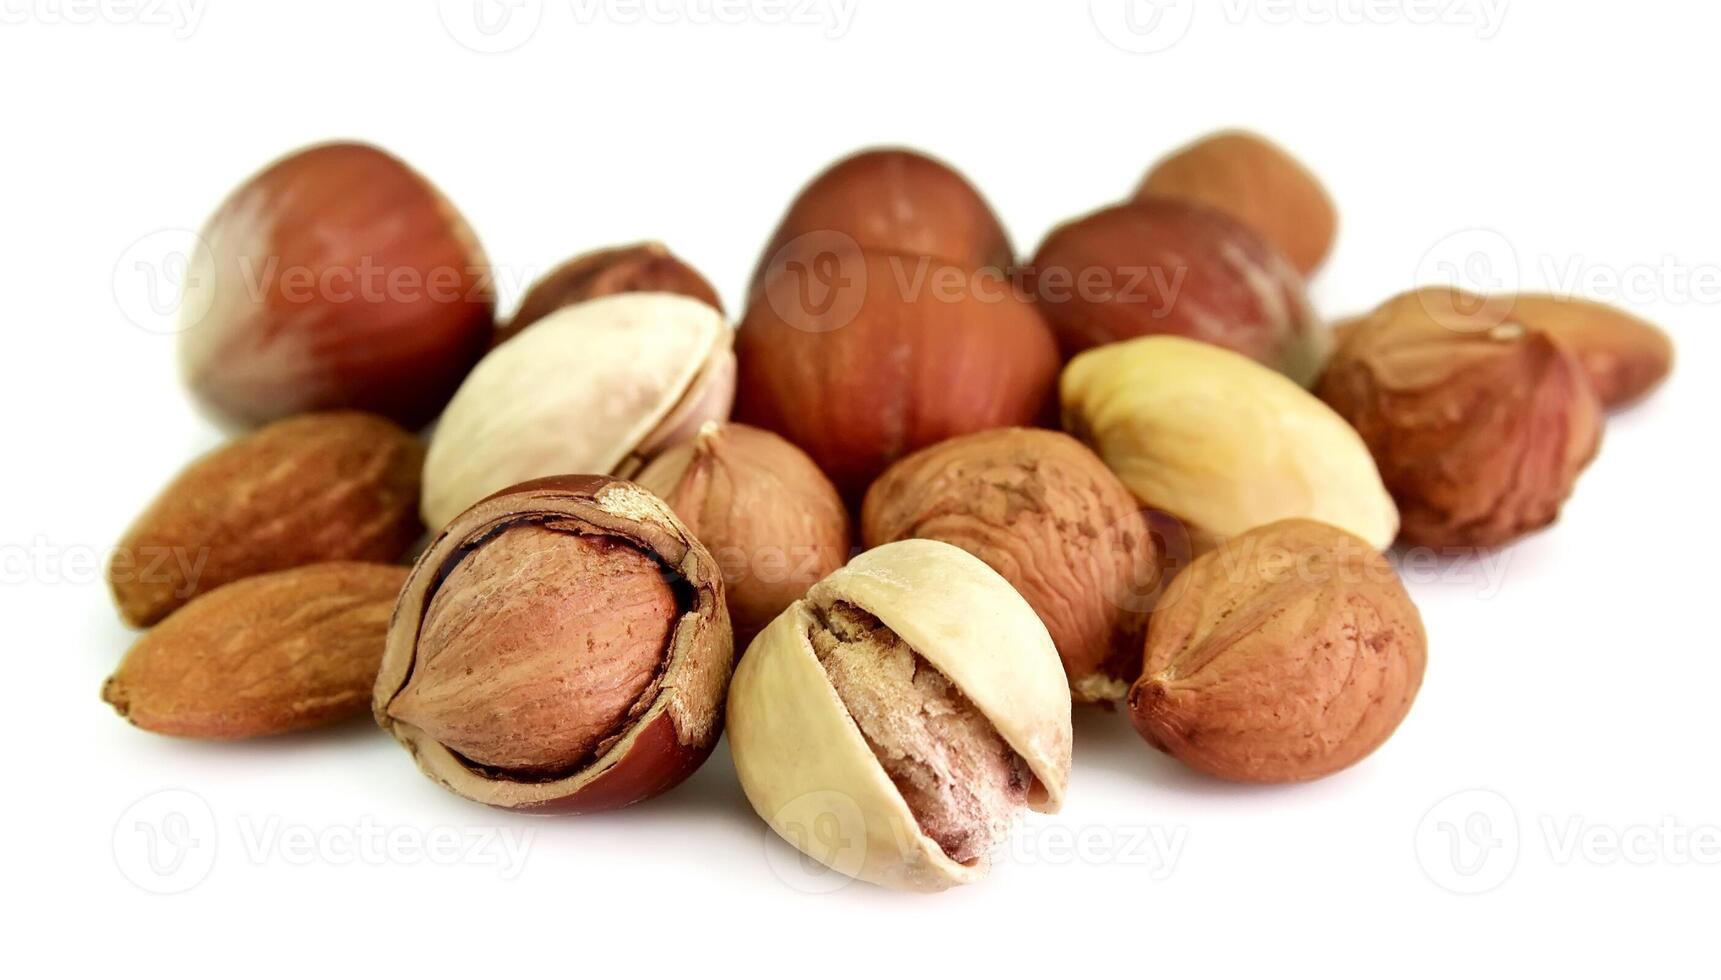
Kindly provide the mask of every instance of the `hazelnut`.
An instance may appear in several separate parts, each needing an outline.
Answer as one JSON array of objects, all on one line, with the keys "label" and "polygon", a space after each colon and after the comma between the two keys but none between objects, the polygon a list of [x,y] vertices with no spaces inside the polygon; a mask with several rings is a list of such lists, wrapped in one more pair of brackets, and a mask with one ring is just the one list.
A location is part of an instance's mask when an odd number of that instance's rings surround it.
[{"label": "hazelnut", "polygon": [[1177,337],[1147,337],[1094,349],[1076,357],[1064,370],[1061,383],[1066,429],[1092,447],[1142,504],[1184,520],[1199,543],[1230,537],[1279,520],[1300,517],[1323,521],[1354,533],[1379,549],[1390,545],[1398,530],[1398,515],[1365,443],[1338,414],[1287,378],[1233,352]]},{"label": "hazelnut", "polygon": [[635,485],[602,477],[562,476],[524,483],[487,498],[460,515],[438,535],[410,573],[396,607],[372,701],[376,720],[410,751],[426,775],[462,797],[502,807],[580,812],[624,806],[663,792],[690,774],[707,757],[719,734],[721,701],[734,655],[716,564],[664,503]]},{"label": "hazelnut", "polygon": [[1510,319],[1548,335],[1574,354],[1605,408],[1612,409],[1636,401],[1655,389],[1671,371],[1674,355],[1671,339],[1656,326],[1612,306],[1584,299],[1541,294],[1520,294],[1510,297]]},{"label": "hazelnut", "polygon": [[713,307],[688,297],[662,293],[626,293],[595,299],[555,312],[486,356],[451,400],[430,442],[425,465],[423,513],[426,525],[436,529],[484,495],[522,480],[564,473],[599,473],[631,477],[652,454],[691,437],[705,421],[726,419],[735,389],[730,327]]},{"label": "hazelnut", "polygon": [[1333,202],[1317,178],[1287,151],[1261,136],[1243,130],[1217,132],[1182,148],[1153,165],[1135,193],[1136,201],[1158,196],[1179,199],[1221,210],[1256,231],[1288,258],[1302,276],[1311,276],[1328,256],[1334,240],[1337,217]]},{"label": "hazelnut", "polygon": [[999,273],[952,265],[931,258],[807,242],[786,248],[755,291],[735,339],[740,378],[736,418],[781,434],[810,454],[846,496],[857,499],[874,477],[900,456],[954,435],[1035,421],[1047,411],[1058,366],[1056,345],[1044,321]]},{"label": "hazelnut", "polygon": [[1197,769],[1227,780],[1283,783],[1320,777],[1350,766],[1373,752],[1394,732],[1411,707],[1425,671],[1426,639],[1418,612],[1388,561],[1360,538],[1316,521],[1290,520],[1255,529],[1199,558],[1173,580],[1151,618],[1142,675],[1130,692],[1129,707],[1134,726],[1151,744]]},{"label": "hazelnut", "polygon": [[[729,743],[738,776],[751,804],[779,835],[823,864],[862,880],[899,888],[931,891],[979,879],[988,869],[988,853],[1007,835],[1010,821],[1024,807],[1052,813],[1060,807],[1067,783],[1071,748],[1070,703],[1058,657],[1044,626],[1008,583],[978,559],[942,541],[908,540],[875,547],[825,579],[773,621],[751,644],[736,670],[729,696]],[[840,846],[834,851],[803,831],[833,824]]]},{"label": "hazelnut", "polygon": [[1305,385],[1313,381],[1330,348],[1326,329],[1310,306],[1297,270],[1256,232],[1218,210],[1182,201],[1154,198],[1107,208],[1055,229],[1041,245],[1027,277],[1038,307],[1053,327],[1067,356],[1111,342],[1147,335],[1175,335],[1214,344],[1259,361]]},{"label": "hazelnut", "polygon": [[723,571],[730,614],[739,647],[821,579],[847,561],[851,545],[850,518],[834,486],[805,453],[773,433],[745,425],[708,422],[693,440],[667,449],[638,474],[637,483],[664,499],[718,561]]},{"label": "hazelnut", "polygon": [[656,241],[595,251],[579,255],[546,273],[527,292],[512,320],[497,330],[494,343],[499,344],[558,309],[603,296],[631,292],[663,292],[684,295],[705,302],[721,312],[722,305],[714,289],[703,276]]},{"label": "hazelnut", "polygon": [[860,248],[936,257],[955,265],[1003,271],[1012,263],[1012,248],[997,216],[972,184],[948,165],[914,150],[881,148],[862,151],[837,162],[813,179],[794,199],[766,247],[753,275],[755,284],[764,277],[782,249],[804,236],[841,235]]},{"label": "hazelnut", "polygon": [[1552,338],[1465,296],[1426,291],[1394,299],[1351,327],[1320,383],[1318,394],[1361,433],[1402,513],[1404,540],[1422,546],[1492,547],[1554,522],[1577,477],[1598,450],[1601,427],[1600,406],[1578,362]]},{"label": "hazelnut", "polygon": [[1140,652],[1157,571],[1155,542],[1147,519],[1128,490],[1087,447],[1061,432],[1013,427],[953,438],[901,459],[875,481],[865,497],[861,520],[863,544],[870,547],[911,537],[944,541],[977,556],[1020,592],[1046,626],[1061,657],[1076,701],[1120,700],[1140,669]]},{"label": "hazelnut", "polygon": [[236,189],[202,228],[181,303],[180,362],[185,379],[198,399],[225,422],[248,426],[307,411],[348,408],[382,414],[413,430],[432,420],[488,345],[494,326],[494,293],[486,258],[467,223],[429,182],[398,159],[372,146],[332,142],[302,150],[275,162]]}]

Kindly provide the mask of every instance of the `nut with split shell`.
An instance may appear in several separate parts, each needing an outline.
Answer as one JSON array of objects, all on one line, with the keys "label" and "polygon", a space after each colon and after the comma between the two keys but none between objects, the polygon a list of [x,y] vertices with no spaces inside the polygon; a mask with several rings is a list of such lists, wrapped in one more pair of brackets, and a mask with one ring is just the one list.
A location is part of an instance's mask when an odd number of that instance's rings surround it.
[{"label": "nut with split shell", "polygon": [[[1071,751],[1070,702],[1063,671],[1046,629],[1009,584],[978,559],[943,541],[907,540],[872,548],[818,584],[758,635],[738,664],[729,695],[729,744],[742,785],[752,805],[777,833],[815,859],[851,877],[901,889],[934,890],[979,879],[988,869],[987,853],[1006,835],[1011,817],[1023,807],[1055,813],[1066,791]],[[836,821],[842,845],[833,852],[799,831]]]},{"label": "nut with split shell", "polygon": [[730,346],[732,333],[719,311],[695,299],[664,293],[625,293],[595,299],[557,311],[485,356],[450,402],[430,442],[425,463],[423,513],[426,526],[438,528],[485,495],[524,480],[569,472],[633,476],[650,456],[693,435],[705,421],[726,419],[734,396],[735,362]]},{"label": "nut with split shell", "polygon": [[697,299],[720,311],[723,307],[712,285],[697,271],[656,241],[597,250],[576,256],[544,274],[527,291],[513,317],[497,330],[494,343],[499,344],[559,309],[604,296],[634,292],[675,293]]},{"label": "nut with split shell", "polygon": [[664,503],[632,483],[598,476],[560,476],[522,483],[481,501],[451,522],[421,557],[400,593],[374,692],[373,710],[379,724],[407,748],[428,777],[463,797],[499,807],[582,813],[625,806],[669,789],[699,767],[719,737],[723,693],[732,669],[733,646],[717,564]]}]

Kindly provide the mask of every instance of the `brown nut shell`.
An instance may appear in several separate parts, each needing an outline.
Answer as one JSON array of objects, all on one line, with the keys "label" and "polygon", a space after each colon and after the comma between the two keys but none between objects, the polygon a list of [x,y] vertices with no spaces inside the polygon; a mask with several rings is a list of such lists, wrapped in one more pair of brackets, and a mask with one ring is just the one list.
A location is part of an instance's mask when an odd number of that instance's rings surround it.
[{"label": "brown nut shell", "polygon": [[1321,523],[1297,519],[1267,525],[1237,537],[1198,559],[1173,580],[1151,619],[1142,676],[1130,692],[1129,707],[1134,727],[1152,744],[1193,767],[1223,779],[1252,782],[1287,782],[1317,778],[1344,769],[1370,754],[1392,734],[1409,711],[1424,674],[1427,641],[1419,615],[1389,562],[1360,538]]},{"label": "brown nut shell", "polygon": [[211,739],[237,739],[282,733],[361,715],[368,704],[395,599],[408,572],[403,566],[333,561],[250,577],[199,596],[139,639],[104,686],[101,697],[137,727],[164,734]]},{"label": "brown nut shell", "polygon": [[[735,658],[722,584],[716,563],[665,503],[632,483],[599,476],[559,476],[525,482],[487,497],[452,520],[420,559],[401,592],[374,692],[373,710],[378,722],[409,750],[427,776],[460,796],[499,807],[557,812],[587,812],[629,805],[667,790],[693,772],[709,754],[720,734],[722,701]],[[587,757],[552,770],[506,768],[474,762],[399,715],[397,701],[413,685],[421,654],[422,635],[439,594],[464,562],[522,526],[605,540],[607,547],[626,547],[657,563],[667,577],[676,601],[658,671],[620,722],[601,739]],[[499,710],[493,717],[467,719],[466,735],[478,731],[487,744],[523,743],[535,752],[557,719],[526,720]],[[637,609],[594,608],[586,599],[608,595],[609,585],[576,574],[559,586],[571,602],[582,602],[592,618],[624,618],[610,634],[648,623],[631,618]],[[450,610],[461,622],[487,622],[523,640],[565,641],[570,634],[551,632],[543,622],[506,622],[513,614],[486,619],[486,610],[469,607]],[[508,603],[519,597],[493,590],[485,581],[506,590],[502,568],[456,598],[457,604]],[[541,666],[553,662],[541,648],[517,662],[492,662],[494,671],[531,670],[542,684]],[[576,669],[586,647],[551,652]],[[467,700],[470,710],[483,710],[481,697]],[[484,685],[494,680],[475,670]],[[515,651],[502,643],[502,656]]]},{"label": "brown nut shell", "polygon": [[552,269],[529,288],[513,317],[496,331],[494,343],[499,344],[558,309],[603,296],[631,292],[657,292],[681,294],[705,302],[722,313],[722,304],[714,288],[700,273],[656,241],[586,252]]},{"label": "brown nut shell", "polygon": [[1163,197],[1108,207],[1055,229],[1040,246],[1027,277],[1038,307],[1054,329],[1066,356],[1112,342],[1148,335],[1174,335],[1225,347],[1277,370],[1306,386],[1314,379],[1329,350],[1328,332],[1310,305],[1297,269],[1258,233],[1222,212],[1197,204]]},{"label": "brown nut shell", "polygon": [[1383,480],[1400,508],[1404,541],[1431,547],[1493,547],[1550,524],[1599,447],[1602,419],[1598,400],[1577,360],[1547,334],[1502,315],[1496,302],[1425,291],[1394,299],[1350,327],[1316,392],[1359,432],[1377,463]]},{"label": "brown nut shell", "polygon": [[825,576],[844,565],[853,540],[848,513],[834,486],[803,451],[773,433],[738,423],[708,423],[694,439],[666,450],[636,476],[636,482],[668,503],[720,565],[738,648]]},{"label": "brown nut shell", "polygon": [[398,561],[424,530],[417,516],[423,446],[414,436],[382,418],[352,411],[303,415],[277,422],[244,436],[192,463],[161,491],[121,538],[105,573],[122,618],[132,626],[149,627],[199,595],[248,576],[325,561]]},{"label": "brown nut shell", "polygon": [[1618,408],[1646,396],[1663,382],[1673,368],[1674,350],[1670,337],[1655,325],[1614,307],[1596,301],[1543,294],[1520,294],[1510,297],[1511,319],[1533,329],[1546,333],[1568,349],[1576,357],[1605,408]]},{"label": "brown nut shell", "polygon": [[1212,134],[1178,150],[1155,164],[1137,189],[1134,198],[1167,197],[1190,201],[1223,211],[1253,229],[1279,249],[1305,278],[1315,272],[1329,254],[1336,234],[1337,214],[1330,196],[1313,173],[1281,147],[1259,135],[1247,131],[1231,130]]},{"label": "brown nut shell", "polygon": [[862,541],[867,548],[912,537],[944,541],[980,558],[1018,591],[1045,624],[1059,652],[1076,701],[1120,700],[1140,669],[1140,652],[1158,572],[1157,550],[1147,517],[1129,491],[1093,452],[1066,434],[1041,429],[1009,428],[956,437],[899,460],[870,487],[861,512]]}]

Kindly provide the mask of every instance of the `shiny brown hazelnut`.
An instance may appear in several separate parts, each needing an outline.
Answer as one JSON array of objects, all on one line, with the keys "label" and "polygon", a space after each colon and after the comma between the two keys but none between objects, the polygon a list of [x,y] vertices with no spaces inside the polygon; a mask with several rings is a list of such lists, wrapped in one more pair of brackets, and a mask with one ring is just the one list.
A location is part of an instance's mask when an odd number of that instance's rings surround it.
[{"label": "shiny brown hazelnut", "polygon": [[852,547],[849,515],[834,486],[803,451],[773,433],[742,424],[708,423],[692,440],[667,449],[638,474],[636,482],[664,499],[718,562],[722,572],[738,648],[821,579],[844,564]]},{"label": "shiny brown hazelnut", "polygon": [[381,414],[414,429],[433,419],[489,343],[494,326],[494,292],[487,260],[466,221],[426,179],[383,150],[357,143],[330,143],[301,150],[274,163],[235,190],[203,227],[187,273],[179,345],[182,373],[197,398],[223,421],[248,427],[306,411],[349,408]]},{"label": "shiny brown hazelnut", "polygon": [[599,297],[628,292],[656,292],[675,293],[697,299],[722,312],[722,303],[708,280],[658,242],[649,242],[583,253],[546,273],[527,292],[514,316],[496,331],[495,343],[501,343],[556,310]]},{"label": "shiny brown hazelnut", "polygon": [[1516,321],[1493,300],[1421,290],[1394,299],[1349,327],[1316,392],[1352,425],[1365,441],[1401,512],[1403,540],[1426,547],[1490,547],[1553,523],[1579,475],[1597,452],[1601,431],[1600,405],[1578,361],[1547,334]]},{"label": "shiny brown hazelnut", "polygon": [[1146,335],[1170,334],[1210,343],[1248,356],[1307,386],[1315,377],[1329,350],[1328,332],[1308,302],[1302,280],[1290,262],[1256,232],[1218,210],[1178,200],[1155,198],[1106,208],[1055,229],[1041,246],[1026,277],[1038,308],[1053,327],[1066,356],[1092,347]]},{"label": "shiny brown hazelnut", "polygon": [[901,459],[875,481],[865,497],[861,520],[863,544],[869,548],[895,540],[918,538],[944,541],[977,556],[1014,586],[1047,627],[1062,660],[1076,701],[1120,700],[1140,669],[1140,653],[1158,571],[1156,546],[1148,519],[1129,491],[1093,452],[1066,434],[1040,429],[1008,428],[955,437]]},{"label": "shiny brown hazelnut", "polygon": [[732,638],[716,563],[665,504],[637,485],[602,477],[562,476],[528,482],[497,493],[463,512],[438,535],[408,577],[395,611],[372,701],[376,720],[410,751],[426,775],[462,797],[502,807],[580,812],[626,806],[680,783],[706,758],[719,735],[722,702],[733,662]]}]

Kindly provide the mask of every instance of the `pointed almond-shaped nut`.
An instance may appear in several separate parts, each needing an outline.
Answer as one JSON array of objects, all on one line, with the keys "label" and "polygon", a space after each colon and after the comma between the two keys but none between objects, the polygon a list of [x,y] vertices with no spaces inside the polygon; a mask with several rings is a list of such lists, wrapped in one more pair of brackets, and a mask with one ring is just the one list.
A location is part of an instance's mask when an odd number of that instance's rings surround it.
[{"label": "pointed almond-shaped nut", "polygon": [[1510,297],[1512,318],[1530,328],[1544,332],[1568,349],[1577,359],[1605,408],[1616,408],[1638,400],[1659,386],[1673,369],[1674,349],[1670,337],[1657,326],[1615,307],[1590,300],[1542,294],[1519,294]]}]

